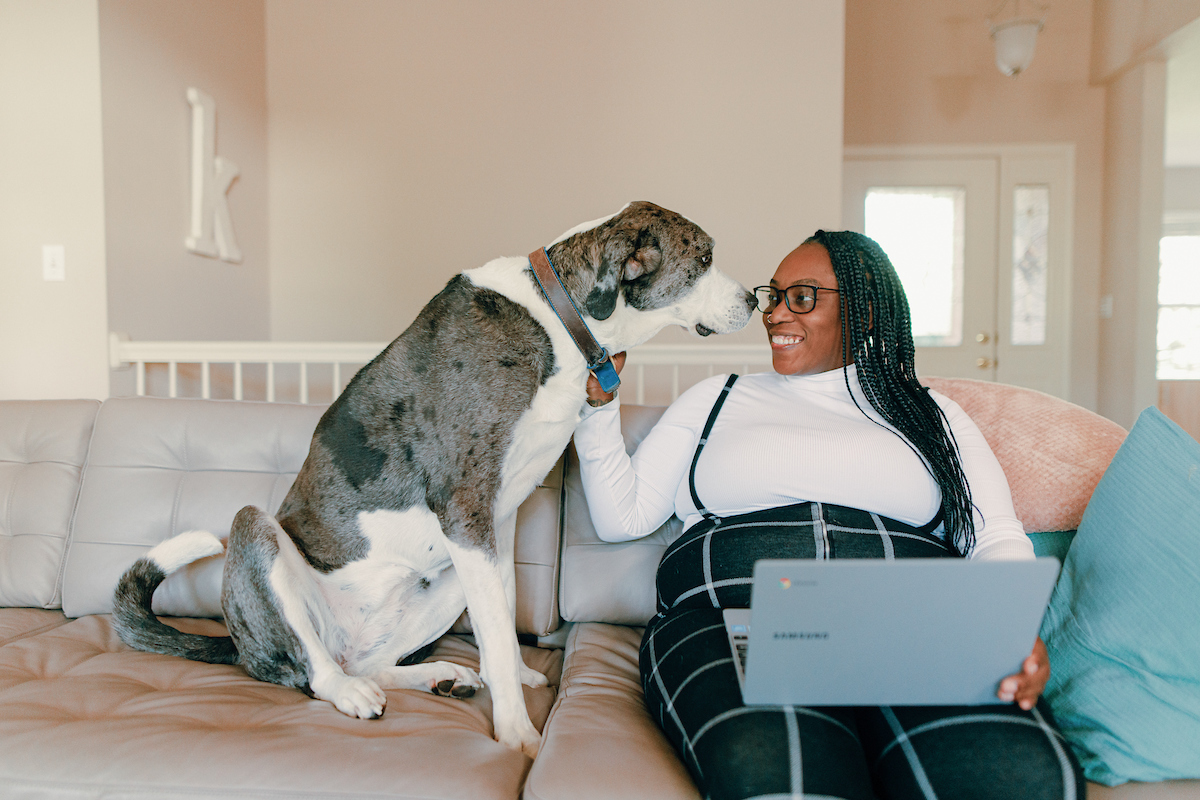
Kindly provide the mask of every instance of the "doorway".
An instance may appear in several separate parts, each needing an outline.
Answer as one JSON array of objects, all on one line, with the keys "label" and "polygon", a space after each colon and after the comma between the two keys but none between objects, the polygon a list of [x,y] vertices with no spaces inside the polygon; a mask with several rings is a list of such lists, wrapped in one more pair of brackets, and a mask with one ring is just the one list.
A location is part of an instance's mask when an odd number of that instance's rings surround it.
[{"label": "doorway", "polygon": [[844,163],[843,221],[846,227],[874,237],[893,261],[904,285],[912,310],[918,374],[995,381],[1033,388],[1065,399],[1070,383],[1069,345],[1073,147],[1066,145],[1041,147],[847,148]]}]

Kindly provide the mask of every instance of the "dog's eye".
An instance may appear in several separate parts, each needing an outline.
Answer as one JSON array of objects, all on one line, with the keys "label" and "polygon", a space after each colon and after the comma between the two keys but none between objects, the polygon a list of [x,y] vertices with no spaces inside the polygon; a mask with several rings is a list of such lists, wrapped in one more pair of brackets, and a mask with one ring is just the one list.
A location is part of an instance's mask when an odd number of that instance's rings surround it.
[{"label": "dog's eye", "polygon": [[707,267],[711,265],[712,261],[712,253],[701,256],[700,260],[702,264]]}]

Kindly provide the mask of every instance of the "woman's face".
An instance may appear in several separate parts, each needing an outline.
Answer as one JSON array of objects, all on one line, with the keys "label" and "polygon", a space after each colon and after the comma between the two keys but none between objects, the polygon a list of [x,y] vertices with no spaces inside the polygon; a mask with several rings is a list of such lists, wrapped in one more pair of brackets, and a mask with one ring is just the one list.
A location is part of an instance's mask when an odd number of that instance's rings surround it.
[{"label": "woman's face", "polygon": [[[772,349],[773,367],[777,373],[789,375],[811,375],[843,367],[840,294],[818,290],[815,307],[807,313],[795,314],[781,300],[770,313],[763,316]],[[770,282],[773,287],[782,290],[797,284],[807,284],[829,289],[837,289],[838,285],[828,253],[822,245],[814,242],[800,246],[783,259]]]}]

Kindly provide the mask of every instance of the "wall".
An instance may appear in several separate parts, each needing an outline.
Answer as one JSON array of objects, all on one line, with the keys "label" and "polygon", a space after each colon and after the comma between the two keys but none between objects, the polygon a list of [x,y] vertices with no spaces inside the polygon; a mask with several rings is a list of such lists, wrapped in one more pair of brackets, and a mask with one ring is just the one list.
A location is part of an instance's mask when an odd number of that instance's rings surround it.
[{"label": "wall", "polygon": [[[225,340],[264,339],[270,336],[269,299],[265,14],[262,1],[236,0],[102,0],[99,15],[101,82],[103,97],[105,192],[110,327],[135,339]],[[185,93],[192,86],[212,95],[216,104],[216,153],[238,164],[240,173],[227,194],[236,239],[245,259],[237,265],[187,252],[184,246],[190,219],[191,110]]]},{"label": "wall", "polygon": [[1155,378],[1158,258],[1159,239],[1162,235],[1167,84],[1167,60],[1177,51],[1193,50],[1200,35],[1200,0],[1098,0],[1096,7],[1097,31],[1092,54],[1092,77],[1105,81],[1106,99],[1105,199],[1103,215],[1104,245],[1101,292],[1114,298],[1112,316],[1101,325],[1101,389],[1098,411],[1129,428],[1140,412],[1160,398]]},{"label": "wall", "polygon": [[1093,82],[1106,84],[1120,73],[1148,59],[1170,54],[1171,39],[1180,35],[1184,28],[1200,17],[1200,0],[1094,0],[1096,25],[1092,45],[1091,71]]},{"label": "wall", "polygon": [[1003,143],[1072,142],[1076,145],[1072,305],[1072,364],[1070,400],[1090,408],[1096,408],[1099,352],[1098,318],[1103,160],[1104,90],[1088,85],[1092,6],[1090,0],[1056,0],[1048,11],[1031,68],[1014,79],[997,71],[986,18],[999,4],[991,1],[934,0],[898,3],[893,0],[846,0],[845,141],[847,145],[976,144]]},{"label": "wall", "polygon": [[[5,154],[0,191],[0,399],[24,398],[105,397],[108,393],[103,174],[101,143],[101,94],[97,40],[97,5],[95,0],[0,0],[0,152]],[[65,246],[66,281],[42,281],[42,247],[45,243]]]},{"label": "wall", "polygon": [[[651,200],[690,216],[717,239],[717,265],[748,285],[766,281],[783,255],[818,227],[838,225],[840,217],[843,10],[840,0],[777,0],[743,4],[688,0],[612,0],[599,4],[522,0],[503,3],[267,0],[272,338],[283,340],[387,340],[399,334],[452,274],[500,255],[523,255],[577,223],[612,213],[631,199]],[[757,326],[726,341],[761,341]]]},{"label": "wall", "polygon": [[1114,297],[1112,316],[1101,325],[1101,378],[1098,410],[1103,414],[1129,429],[1140,412],[1157,401],[1156,360],[1158,245],[1162,227],[1163,193],[1163,156],[1166,70],[1163,61],[1150,61],[1120,73],[1108,86],[1108,117],[1106,121],[1106,165],[1104,227],[1104,264],[1101,292]]}]

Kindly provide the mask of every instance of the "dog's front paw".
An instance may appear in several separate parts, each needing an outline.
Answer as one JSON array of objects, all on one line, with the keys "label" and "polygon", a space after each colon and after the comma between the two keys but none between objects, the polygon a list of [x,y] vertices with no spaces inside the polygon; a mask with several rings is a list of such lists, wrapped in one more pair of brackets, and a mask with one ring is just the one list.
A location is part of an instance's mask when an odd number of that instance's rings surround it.
[{"label": "dog's front paw", "polygon": [[541,735],[526,716],[524,718],[509,724],[498,722],[495,727],[495,739],[505,746],[522,752],[531,759],[536,759],[541,744]]},{"label": "dog's front paw", "polygon": [[386,695],[376,682],[368,678],[347,676],[336,676],[322,692],[316,692],[317,696],[331,703],[341,712],[349,716],[364,719],[378,719],[383,715],[387,700]]},{"label": "dog's front paw", "polygon": [[535,688],[540,688],[548,685],[548,680],[545,675],[522,664],[520,673],[522,684]]}]

